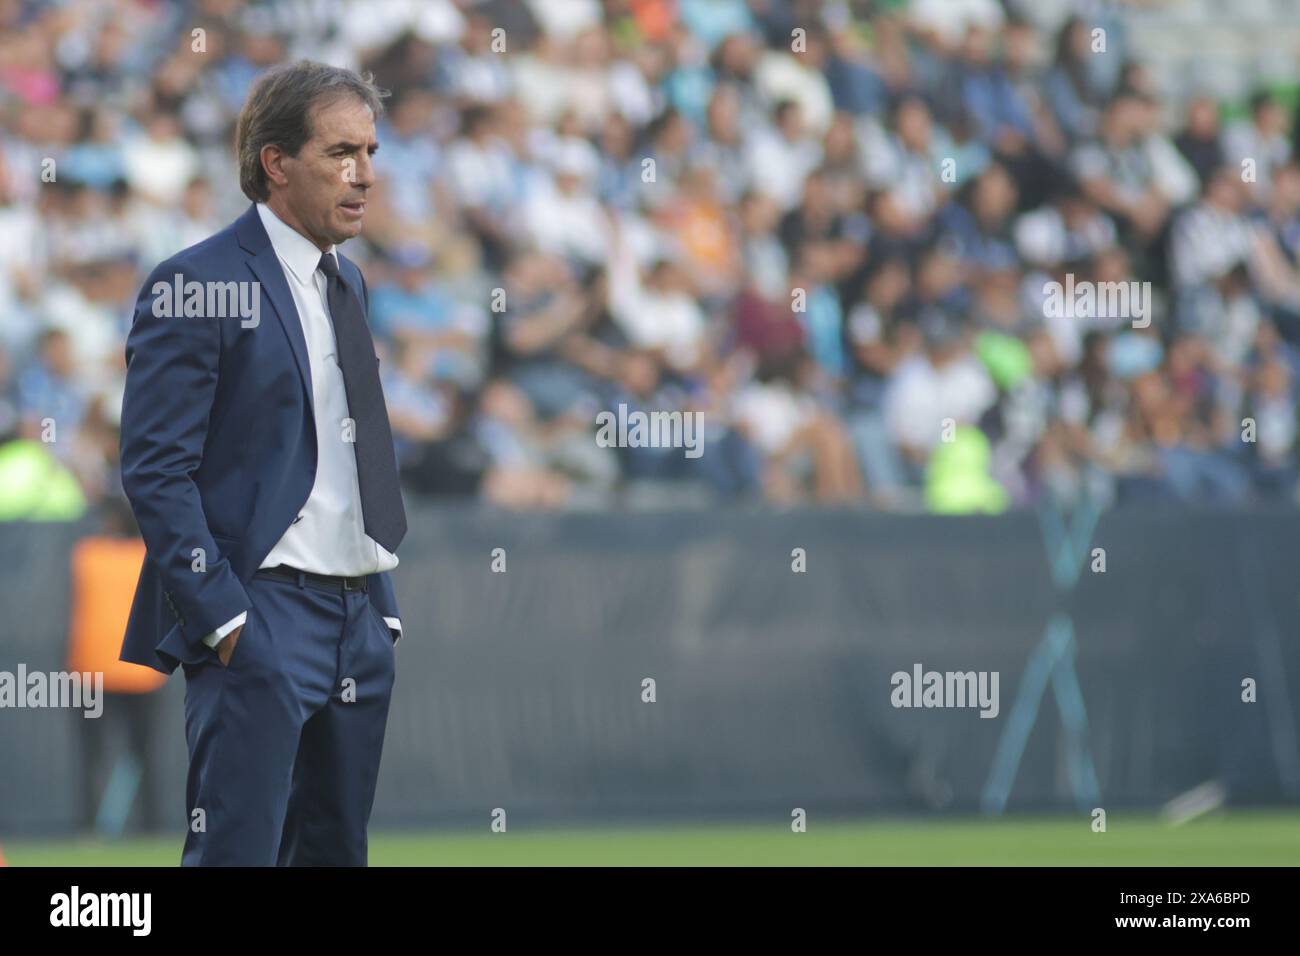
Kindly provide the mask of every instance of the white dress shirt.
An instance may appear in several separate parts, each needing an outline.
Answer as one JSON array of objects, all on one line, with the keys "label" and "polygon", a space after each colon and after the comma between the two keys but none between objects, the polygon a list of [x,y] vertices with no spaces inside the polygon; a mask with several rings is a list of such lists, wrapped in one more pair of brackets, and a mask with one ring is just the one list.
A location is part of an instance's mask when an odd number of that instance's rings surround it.
[{"label": "white dress shirt", "polygon": [[[317,269],[322,253],[315,244],[279,219],[264,203],[256,207],[284,271],[304,333],[310,366],[317,444],[317,466],[313,487],[299,514],[261,564],[262,569],[283,564],[304,571],[337,576],[361,576],[391,570],[399,560],[365,533],[354,446],[344,425],[349,413],[342,371],[335,354],[336,342],[328,307],[326,276]],[[246,611],[205,637],[203,642],[213,647],[246,620]],[[397,618],[384,619],[399,640],[402,626]],[[334,246],[328,253],[338,258]]]}]

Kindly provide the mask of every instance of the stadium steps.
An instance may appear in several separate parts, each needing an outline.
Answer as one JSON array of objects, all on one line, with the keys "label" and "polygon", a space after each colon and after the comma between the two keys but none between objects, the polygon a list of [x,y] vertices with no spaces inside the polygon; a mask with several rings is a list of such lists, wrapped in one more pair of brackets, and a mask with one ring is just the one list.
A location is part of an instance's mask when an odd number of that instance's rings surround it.
[{"label": "stadium steps", "polygon": [[1121,13],[1130,55],[1149,66],[1162,93],[1176,110],[1187,97],[1204,91],[1222,101],[1240,103],[1258,86],[1294,86],[1300,63],[1300,2],[1296,0],[1234,0],[1226,10],[1222,0],[1183,0],[1155,9],[1126,9]]}]

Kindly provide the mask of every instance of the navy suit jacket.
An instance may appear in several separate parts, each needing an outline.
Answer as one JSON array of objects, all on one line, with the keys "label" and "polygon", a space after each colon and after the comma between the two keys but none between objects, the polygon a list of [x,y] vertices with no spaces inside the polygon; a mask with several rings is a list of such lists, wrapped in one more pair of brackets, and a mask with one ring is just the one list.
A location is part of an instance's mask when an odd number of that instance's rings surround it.
[{"label": "navy suit jacket", "polygon": [[[299,513],[314,485],[317,453],[308,352],[300,319],[280,262],[254,206],[226,229],[162,262],[148,278],[138,298],[126,346],[127,370],[120,439],[122,479],[147,548],[119,658],[170,673],[182,662],[197,663],[212,655],[201,639],[252,606],[244,587]],[[190,282],[260,284],[260,317],[255,328],[250,317],[160,317],[154,314],[155,283],[175,287],[177,275]],[[368,577],[369,597],[382,616],[400,618],[389,574],[380,572]],[[339,254],[340,274],[368,308],[368,294],[359,267]]]}]

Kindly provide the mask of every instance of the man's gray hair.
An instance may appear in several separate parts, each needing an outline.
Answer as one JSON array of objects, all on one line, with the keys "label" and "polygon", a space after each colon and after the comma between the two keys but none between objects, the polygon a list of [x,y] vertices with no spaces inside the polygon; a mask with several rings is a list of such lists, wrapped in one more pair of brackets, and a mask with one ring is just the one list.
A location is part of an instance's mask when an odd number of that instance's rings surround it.
[{"label": "man's gray hair", "polygon": [[307,60],[272,68],[255,81],[238,118],[236,143],[241,190],[252,201],[265,201],[269,196],[267,177],[261,162],[261,150],[267,146],[278,146],[288,155],[295,156],[312,135],[311,117],[314,107],[344,96],[354,96],[368,107],[376,118],[383,114],[382,98],[389,94],[378,88],[369,73],[363,76],[349,70]]}]

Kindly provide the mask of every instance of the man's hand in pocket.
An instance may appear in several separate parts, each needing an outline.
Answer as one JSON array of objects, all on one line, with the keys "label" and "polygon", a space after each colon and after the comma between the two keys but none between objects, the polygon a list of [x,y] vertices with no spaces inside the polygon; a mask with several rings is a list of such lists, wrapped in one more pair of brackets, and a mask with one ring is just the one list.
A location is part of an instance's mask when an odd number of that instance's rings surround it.
[{"label": "man's hand in pocket", "polygon": [[216,649],[219,659],[223,667],[228,666],[232,654],[244,625],[240,625],[227,635],[217,644]]}]

